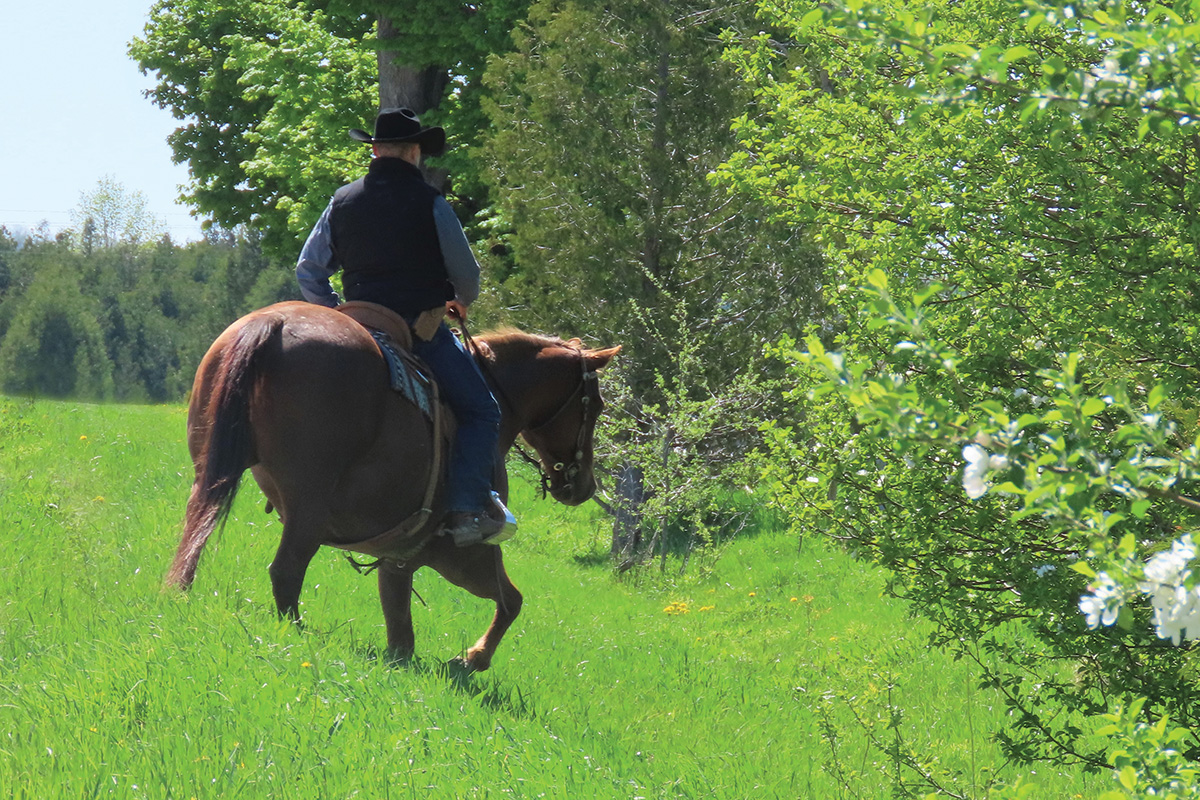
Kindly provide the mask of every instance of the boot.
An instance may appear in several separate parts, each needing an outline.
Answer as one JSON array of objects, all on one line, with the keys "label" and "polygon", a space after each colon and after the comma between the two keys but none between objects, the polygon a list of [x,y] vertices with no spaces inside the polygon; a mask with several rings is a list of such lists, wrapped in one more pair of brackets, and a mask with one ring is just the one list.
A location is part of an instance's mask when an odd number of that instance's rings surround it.
[{"label": "boot", "polygon": [[466,547],[478,544],[498,544],[512,537],[517,529],[516,519],[504,505],[494,490],[491,494],[491,507],[486,511],[469,511],[449,512],[444,522],[443,532],[452,537],[457,547]]}]

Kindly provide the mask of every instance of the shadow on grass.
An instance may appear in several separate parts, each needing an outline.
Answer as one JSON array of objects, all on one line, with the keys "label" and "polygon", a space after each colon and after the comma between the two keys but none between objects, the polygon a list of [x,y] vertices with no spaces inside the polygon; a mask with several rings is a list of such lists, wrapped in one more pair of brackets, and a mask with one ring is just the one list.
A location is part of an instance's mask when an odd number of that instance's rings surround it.
[{"label": "shadow on grass", "polygon": [[[680,514],[668,519],[657,532],[653,527],[657,521],[644,520],[640,540],[645,551],[641,556],[642,562],[664,557],[685,562],[697,550],[722,546],[736,539],[752,539],[761,534],[777,530],[784,524],[778,513],[745,497],[734,497],[722,508],[707,512],[698,519]],[[594,549],[590,552],[573,555],[573,562],[580,566],[593,568],[604,567],[617,568],[617,562],[611,552]]]},{"label": "shadow on grass", "polygon": [[487,708],[529,718],[532,713],[519,687],[498,679],[483,681],[479,679],[480,673],[472,671],[459,656],[446,662],[414,656],[406,659],[394,658],[382,655],[376,647],[360,650],[361,655],[378,660],[395,670],[402,670],[416,675],[443,679],[450,690],[465,696],[475,698]]},{"label": "shadow on grass", "polygon": [[532,713],[519,686],[495,677],[485,681],[479,679],[481,673],[472,671],[460,656],[444,662],[415,655],[408,658],[398,658],[387,654],[386,650],[374,644],[359,643],[350,647],[363,661],[376,663],[395,671],[402,671],[419,677],[432,677],[444,680],[449,690],[466,696],[476,698],[487,708],[530,718]]}]

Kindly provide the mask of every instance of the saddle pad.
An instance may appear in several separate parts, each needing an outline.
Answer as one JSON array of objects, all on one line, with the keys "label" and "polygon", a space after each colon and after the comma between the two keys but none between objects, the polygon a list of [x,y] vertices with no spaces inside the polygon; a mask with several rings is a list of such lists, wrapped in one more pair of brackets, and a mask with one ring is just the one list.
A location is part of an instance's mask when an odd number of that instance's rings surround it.
[{"label": "saddle pad", "polygon": [[389,334],[375,329],[368,329],[372,337],[376,342],[387,365],[391,388],[402,395],[420,409],[428,419],[434,420],[433,405],[436,400],[431,379],[422,372],[415,358],[408,352],[399,350]]}]

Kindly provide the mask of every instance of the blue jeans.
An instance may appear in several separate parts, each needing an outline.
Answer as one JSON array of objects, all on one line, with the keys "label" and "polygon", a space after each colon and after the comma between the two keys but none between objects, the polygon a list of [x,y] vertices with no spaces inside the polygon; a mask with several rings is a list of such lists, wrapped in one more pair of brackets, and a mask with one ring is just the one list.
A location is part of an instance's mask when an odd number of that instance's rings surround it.
[{"label": "blue jeans", "polygon": [[500,409],[475,361],[444,322],[430,341],[424,342],[414,337],[413,353],[428,365],[440,387],[441,396],[454,412],[457,422],[457,431],[449,462],[448,510],[476,512],[489,509],[500,422]]}]

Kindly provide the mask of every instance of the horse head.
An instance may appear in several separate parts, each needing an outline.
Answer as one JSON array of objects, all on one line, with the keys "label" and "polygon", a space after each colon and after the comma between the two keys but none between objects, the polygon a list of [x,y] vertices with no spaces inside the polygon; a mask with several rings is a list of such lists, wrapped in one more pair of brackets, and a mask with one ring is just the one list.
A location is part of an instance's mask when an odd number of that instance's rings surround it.
[{"label": "horse head", "polygon": [[579,339],[564,341],[513,332],[499,338],[483,337],[495,357],[498,397],[513,429],[536,451],[546,491],[558,501],[567,505],[579,505],[592,497],[596,488],[593,466],[593,441],[595,427],[604,406],[597,373],[621,350],[620,346],[601,349],[585,349]]}]

